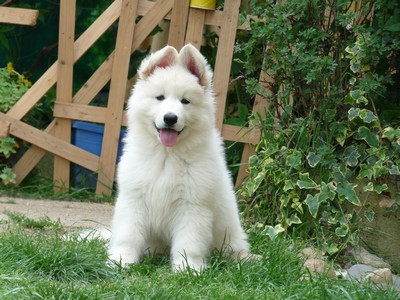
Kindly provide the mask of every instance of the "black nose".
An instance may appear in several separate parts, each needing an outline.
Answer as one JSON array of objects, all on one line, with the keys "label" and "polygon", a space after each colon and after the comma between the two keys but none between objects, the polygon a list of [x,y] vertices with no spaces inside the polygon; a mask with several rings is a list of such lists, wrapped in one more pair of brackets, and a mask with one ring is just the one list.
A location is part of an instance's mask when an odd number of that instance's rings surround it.
[{"label": "black nose", "polygon": [[164,115],[164,121],[167,126],[172,126],[176,123],[178,119],[177,115],[176,115],[172,113],[168,113]]}]

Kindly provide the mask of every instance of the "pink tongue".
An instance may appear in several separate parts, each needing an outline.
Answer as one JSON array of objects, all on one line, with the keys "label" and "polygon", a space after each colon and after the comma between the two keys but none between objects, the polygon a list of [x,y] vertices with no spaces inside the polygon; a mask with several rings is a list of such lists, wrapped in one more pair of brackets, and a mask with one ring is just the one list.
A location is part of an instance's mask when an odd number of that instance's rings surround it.
[{"label": "pink tongue", "polygon": [[177,143],[178,137],[178,132],[172,129],[169,129],[165,128],[160,130],[160,139],[162,144],[167,147],[172,147]]}]

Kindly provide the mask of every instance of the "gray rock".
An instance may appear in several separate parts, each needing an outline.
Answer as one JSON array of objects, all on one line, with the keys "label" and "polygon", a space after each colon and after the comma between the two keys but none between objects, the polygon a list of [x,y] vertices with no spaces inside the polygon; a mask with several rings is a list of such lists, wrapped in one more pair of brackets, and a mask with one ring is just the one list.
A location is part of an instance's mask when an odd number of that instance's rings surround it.
[{"label": "gray rock", "polygon": [[[351,280],[355,280],[362,281],[366,280],[371,279],[371,274],[377,273],[378,270],[378,274],[381,269],[375,268],[375,267],[363,264],[357,264],[352,266],[347,270],[347,275],[346,277]],[[392,274],[392,282],[389,283],[389,285],[399,291],[400,291],[400,277]]]},{"label": "gray rock", "polygon": [[372,266],[363,264],[357,264],[350,267],[347,272],[349,279],[354,279],[361,280],[367,275],[379,269]]},{"label": "gray rock", "polygon": [[362,264],[368,265],[377,268],[387,268],[391,269],[391,267],[389,264],[379,257],[375,255],[370,253],[365,249],[364,248],[359,246],[360,247],[356,247],[351,250],[351,254],[352,254],[357,263]]}]

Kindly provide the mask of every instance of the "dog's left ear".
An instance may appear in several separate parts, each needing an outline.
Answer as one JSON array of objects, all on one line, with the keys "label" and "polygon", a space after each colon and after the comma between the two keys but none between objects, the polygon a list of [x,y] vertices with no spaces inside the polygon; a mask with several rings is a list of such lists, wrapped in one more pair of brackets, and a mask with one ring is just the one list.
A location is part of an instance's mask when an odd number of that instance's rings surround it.
[{"label": "dog's left ear", "polygon": [[140,66],[138,70],[138,75],[140,79],[146,79],[154,73],[157,68],[166,68],[176,64],[178,59],[178,53],[175,48],[170,46],[166,46],[158,51],[152,54],[143,61]]},{"label": "dog's left ear", "polygon": [[211,85],[212,76],[212,72],[207,62],[207,61],[197,48],[190,44],[188,44],[183,47],[179,53],[179,62],[186,68],[194,75],[199,79],[199,84],[205,87],[205,88],[209,88]]}]

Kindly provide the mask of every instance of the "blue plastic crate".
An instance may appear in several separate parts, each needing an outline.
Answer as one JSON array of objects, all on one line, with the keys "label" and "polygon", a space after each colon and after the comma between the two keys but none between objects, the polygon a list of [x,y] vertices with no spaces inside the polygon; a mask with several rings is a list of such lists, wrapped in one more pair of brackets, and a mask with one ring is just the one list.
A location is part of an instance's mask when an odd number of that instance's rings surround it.
[{"label": "blue plastic crate", "polygon": [[[104,125],[100,125],[81,121],[72,121],[72,128],[71,143],[76,146],[98,156],[101,156],[102,143],[104,132]],[[97,181],[97,174],[87,169],[72,163],[71,166],[71,186],[77,188],[84,188],[95,189]],[[117,163],[122,155],[123,139],[126,134],[126,130],[122,129],[120,136],[117,157]]]}]

